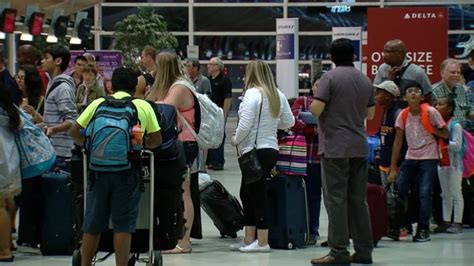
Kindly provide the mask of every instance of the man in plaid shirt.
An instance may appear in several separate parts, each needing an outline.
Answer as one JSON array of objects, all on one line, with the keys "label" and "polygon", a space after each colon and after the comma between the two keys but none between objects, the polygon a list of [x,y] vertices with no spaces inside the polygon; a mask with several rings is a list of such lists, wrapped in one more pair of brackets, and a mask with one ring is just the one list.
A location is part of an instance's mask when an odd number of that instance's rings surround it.
[{"label": "man in plaid shirt", "polygon": [[460,122],[464,125],[464,121],[469,117],[472,110],[472,107],[467,98],[466,92],[464,88],[461,84],[461,70],[460,65],[458,61],[454,59],[447,59],[442,62],[441,67],[441,74],[442,80],[439,82],[433,85],[432,92],[433,90],[433,99],[435,102],[437,98],[441,98],[451,96],[454,100],[455,104],[454,111],[454,118]]}]

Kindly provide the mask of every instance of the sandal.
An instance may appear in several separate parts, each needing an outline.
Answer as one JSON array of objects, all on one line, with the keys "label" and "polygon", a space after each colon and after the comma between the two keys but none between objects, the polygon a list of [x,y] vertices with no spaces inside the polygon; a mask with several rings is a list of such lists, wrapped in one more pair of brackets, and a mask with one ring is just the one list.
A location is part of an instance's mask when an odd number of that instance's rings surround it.
[{"label": "sandal", "polygon": [[183,248],[178,245],[176,245],[174,249],[163,251],[162,250],[162,254],[187,254],[192,252],[192,248],[190,246],[185,248]]}]

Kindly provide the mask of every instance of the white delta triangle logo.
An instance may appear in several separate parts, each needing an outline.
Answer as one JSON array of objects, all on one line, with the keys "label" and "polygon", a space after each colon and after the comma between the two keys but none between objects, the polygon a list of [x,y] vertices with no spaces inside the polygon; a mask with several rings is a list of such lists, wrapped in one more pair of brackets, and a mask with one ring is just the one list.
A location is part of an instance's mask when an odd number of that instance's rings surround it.
[{"label": "white delta triangle logo", "polygon": [[405,12],[404,19],[436,19],[437,17],[438,16],[434,13],[406,13]]}]

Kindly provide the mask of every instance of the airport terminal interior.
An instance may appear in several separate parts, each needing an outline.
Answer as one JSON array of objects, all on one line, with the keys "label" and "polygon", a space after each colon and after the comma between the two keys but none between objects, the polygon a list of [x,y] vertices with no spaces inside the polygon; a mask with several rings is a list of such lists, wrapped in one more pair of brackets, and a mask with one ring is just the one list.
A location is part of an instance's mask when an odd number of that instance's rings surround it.
[{"label": "airport terminal interior", "polygon": [[[448,7],[448,56],[459,59],[460,63],[466,63],[466,51],[469,44],[474,46],[474,0],[457,1],[429,0],[417,1],[391,0],[329,0],[325,1],[295,0],[136,0],[96,1],[92,0],[50,1],[14,0],[12,6],[18,8],[18,17],[26,10],[26,5],[39,5],[50,17],[56,7],[64,8],[66,15],[84,10],[93,23],[91,37],[80,44],[71,45],[71,50],[114,50],[114,25],[129,15],[137,13],[140,7],[151,6],[167,23],[169,32],[177,38],[178,44],[174,51],[186,59],[188,45],[199,46],[198,56],[202,67],[201,72],[206,73],[206,65],[212,57],[221,57],[225,65],[225,73],[232,81],[233,100],[229,120],[226,126],[227,135],[231,136],[237,125],[236,112],[244,83],[245,67],[248,62],[255,59],[265,60],[275,72],[276,66],[276,18],[299,18],[299,52],[297,56],[299,71],[298,85],[300,95],[311,91],[312,59],[320,59],[324,70],[330,69],[329,47],[332,42],[332,27],[362,27],[362,32],[367,30],[367,10],[372,8],[423,7]],[[310,260],[327,254],[330,249],[319,244],[327,239],[328,221],[326,211],[322,203],[320,222],[320,238],[316,245],[293,250],[272,249],[271,253],[249,254],[229,251],[229,245],[242,239],[243,231],[238,231],[238,239],[222,238],[210,218],[202,211],[203,239],[192,239],[192,254],[163,254],[163,265],[184,265],[203,266],[218,265],[277,266],[310,265]],[[396,242],[384,237],[373,251],[374,265],[474,265],[474,229],[465,227],[463,234],[432,234],[430,243],[413,243],[410,235]],[[221,182],[238,199],[241,178],[236,151],[227,136],[225,149],[226,164],[223,171],[207,170],[210,177]],[[13,253],[15,260],[11,265],[28,266],[48,266],[71,265],[71,256],[42,256],[38,249],[19,246]],[[0,48],[8,56],[11,73],[15,73],[15,58],[10,53],[15,50],[12,46],[28,43],[19,39],[19,33],[15,33],[0,41]],[[114,255],[97,265],[115,265]],[[100,252],[98,256],[106,255]]]}]

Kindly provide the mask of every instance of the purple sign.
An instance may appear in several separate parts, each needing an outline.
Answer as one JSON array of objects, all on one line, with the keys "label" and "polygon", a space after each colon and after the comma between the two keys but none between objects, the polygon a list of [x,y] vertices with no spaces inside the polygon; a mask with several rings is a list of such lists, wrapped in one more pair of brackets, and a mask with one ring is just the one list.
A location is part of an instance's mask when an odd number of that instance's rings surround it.
[{"label": "purple sign", "polygon": [[[106,87],[110,86],[110,82],[112,75],[113,71],[117,68],[122,66],[122,53],[119,51],[86,51],[87,53],[91,53],[95,56],[97,69],[99,74],[104,78],[104,82]],[[85,52],[83,50],[71,50],[71,59],[65,73],[69,73],[73,72],[74,66],[74,61],[76,57],[84,54]]]},{"label": "purple sign", "polygon": [[295,34],[291,33],[293,34],[277,34],[276,39],[276,43],[277,47],[276,48],[276,59],[295,59],[294,46],[294,42]]}]

